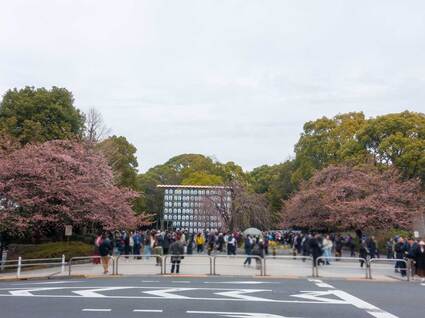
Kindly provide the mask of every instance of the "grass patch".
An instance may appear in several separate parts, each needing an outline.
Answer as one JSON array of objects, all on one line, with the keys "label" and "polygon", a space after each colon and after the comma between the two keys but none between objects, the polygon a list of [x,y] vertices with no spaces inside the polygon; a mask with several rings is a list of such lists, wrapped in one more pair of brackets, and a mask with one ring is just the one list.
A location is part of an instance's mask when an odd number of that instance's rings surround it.
[{"label": "grass patch", "polygon": [[7,257],[10,259],[15,259],[20,256],[24,259],[53,258],[62,257],[62,255],[65,255],[67,260],[71,257],[80,256],[88,256],[93,255],[94,251],[93,245],[87,244],[82,242],[74,241],[68,242],[60,242],[48,243],[33,245],[11,245],[9,249],[10,255]]}]

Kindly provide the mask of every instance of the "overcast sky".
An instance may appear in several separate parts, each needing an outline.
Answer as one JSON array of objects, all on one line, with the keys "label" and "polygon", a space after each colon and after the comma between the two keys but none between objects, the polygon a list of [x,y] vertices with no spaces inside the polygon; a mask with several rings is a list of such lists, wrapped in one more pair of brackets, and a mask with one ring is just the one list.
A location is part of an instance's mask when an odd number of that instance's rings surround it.
[{"label": "overcast sky", "polygon": [[0,6],[0,94],[4,94],[7,89],[26,86],[65,87],[73,92],[76,106],[84,111],[94,107],[101,111],[114,134],[126,136],[138,149],[138,159],[142,171],[182,153],[203,153],[224,162],[235,161],[248,170],[260,165],[282,162],[293,155],[293,148],[306,121],[343,112],[364,111],[367,116],[408,110],[425,112],[425,1],[375,0],[356,1],[246,0],[172,0],[56,1],[46,0],[10,1],[2,0]]}]

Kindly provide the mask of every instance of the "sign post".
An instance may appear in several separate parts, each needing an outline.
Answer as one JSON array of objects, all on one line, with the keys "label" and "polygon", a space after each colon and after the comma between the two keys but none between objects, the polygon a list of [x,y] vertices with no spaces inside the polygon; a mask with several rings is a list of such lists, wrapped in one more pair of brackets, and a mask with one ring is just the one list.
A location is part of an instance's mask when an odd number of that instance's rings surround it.
[{"label": "sign post", "polygon": [[72,225],[65,225],[65,236],[67,237],[67,241],[69,244],[69,237],[73,235],[72,234],[73,229]]}]

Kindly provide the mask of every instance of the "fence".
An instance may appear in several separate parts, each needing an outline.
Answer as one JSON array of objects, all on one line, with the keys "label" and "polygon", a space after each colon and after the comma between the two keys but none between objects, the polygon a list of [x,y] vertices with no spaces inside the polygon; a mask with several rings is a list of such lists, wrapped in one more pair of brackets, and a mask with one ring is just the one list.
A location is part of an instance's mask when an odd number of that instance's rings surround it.
[{"label": "fence", "polygon": [[[183,257],[180,262],[180,273],[201,274],[213,275],[213,257],[206,255],[163,255],[164,264],[163,273],[166,274],[167,272],[167,260],[172,258],[173,256],[178,257]],[[206,260],[203,262],[201,261]]]},{"label": "fence", "polygon": [[127,275],[148,274],[163,274],[163,256],[154,254],[149,256],[145,255],[135,255],[118,255],[115,259],[115,275],[123,274]]},{"label": "fence", "polygon": [[[228,275],[258,275],[258,271],[260,274],[260,276],[264,276],[264,267],[263,260],[260,256],[254,255],[214,255],[213,258],[213,275],[217,275],[217,259],[222,259],[227,261],[224,264],[219,262],[218,266],[234,267],[238,268],[237,272],[232,271],[225,273]],[[255,260],[256,266],[252,267],[248,266],[248,261],[253,259]]]},{"label": "fence", "polygon": [[[341,277],[345,278],[350,275],[353,275],[353,269],[354,271],[354,276],[358,277],[360,274],[360,277],[364,276],[367,280],[369,277],[369,269],[368,271],[369,264],[367,260],[363,258],[349,257],[329,257],[321,256],[316,259],[315,267],[316,273],[315,277],[319,277],[319,266],[320,268],[320,272],[327,277]],[[324,265],[320,267],[320,263],[326,264],[329,262],[330,265]],[[332,269],[331,275],[327,275],[330,273],[327,269]],[[356,267],[354,264],[355,261]]]},{"label": "fence", "polygon": [[390,274],[395,272],[397,269],[401,274],[404,270],[405,275],[401,275],[402,279],[404,277],[408,281],[413,277],[412,268],[412,263],[410,260],[400,259],[389,259],[373,258],[369,260],[369,278],[372,279],[372,272],[380,271],[381,272],[385,272],[386,276],[391,276]]},{"label": "fence", "polygon": [[[84,274],[99,274],[99,267],[103,265],[101,256],[85,256],[83,257],[73,257],[69,260],[68,267],[69,265],[68,271],[68,275],[71,276],[73,267],[76,268],[76,267],[84,270]],[[114,276],[115,272],[115,259],[113,256],[109,256],[108,260],[108,272],[111,268],[112,269],[112,273]],[[98,262],[99,266],[98,266],[91,266],[87,264],[94,263],[93,260],[94,261]]]},{"label": "fence", "polygon": [[[1,269],[2,271],[10,269],[12,270],[16,270],[16,277],[21,279],[22,272],[26,270],[38,273],[44,273],[45,276],[53,276],[65,272],[66,261],[64,255],[60,258],[50,258],[28,259],[24,259],[21,257],[15,260],[9,260],[3,261]],[[54,272],[46,272],[46,268],[50,268],[54,270]]]},{"label": "fence", "polygon": [[266,256],[264,259],[264,275],[285,275],[308,276],[315,276],[315,270],[313,262],[313,258],[309,256],[285,256],[278,255],[274,256]]},{"label": "fence", "polygon": [[[315,264],[311,256],[268,256],[264,258],[254,255],[178,255],[185,257],[181,261],[180,273],[188,274],[227,275],[240,275],[251,276],[255,275],[268,276],[288,275],[322,277],[337,278],[337,277],[348,278],[355,276],[368,279],[384,277],[396,278],[394,274],[395,264],[402,265],[399,271],[405,271],[406,282],[413,278],[412,264],[411,260],[397,259],[369,259],[350,257],[318,257]],[[5,260],[2,267],[6,273],[13,272],[18,279],[25,273],[27,277],[50,277],[56,275],[71,275],[75,274],[92,275],[100,275],[102,271],[101,256],[73,257],[67,263],[64,255],[60,258],[26,259],[20,257],[15,260]],[[114,257],[110,255],[108,269],[112,275],[162,275],[167,274],[167,263],[169,267],[172,255],[121,255]],[[326,263],[326,260],[332,261],[330,265],[319,266],[319,263]],[[249,259],[253,260],[249,267]],[[65,272],[68,265],[68,273]],[[363,262],[363,267],[359,266]]]}]

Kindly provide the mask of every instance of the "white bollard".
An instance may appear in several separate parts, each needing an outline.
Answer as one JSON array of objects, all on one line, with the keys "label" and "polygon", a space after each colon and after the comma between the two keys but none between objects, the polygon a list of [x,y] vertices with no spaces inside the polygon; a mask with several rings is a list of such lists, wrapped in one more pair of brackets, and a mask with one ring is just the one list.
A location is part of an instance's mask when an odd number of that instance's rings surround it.
[{"label": "white bollard", "polygon": [[20,278],[21,270],[22,258],[20,255],[18,258],[17,274],[17,278]]},{"label": "white bollard", "polygon": [[62,255],[62,262],[61,273],[64,273],[65,271],[65,255]]}]

